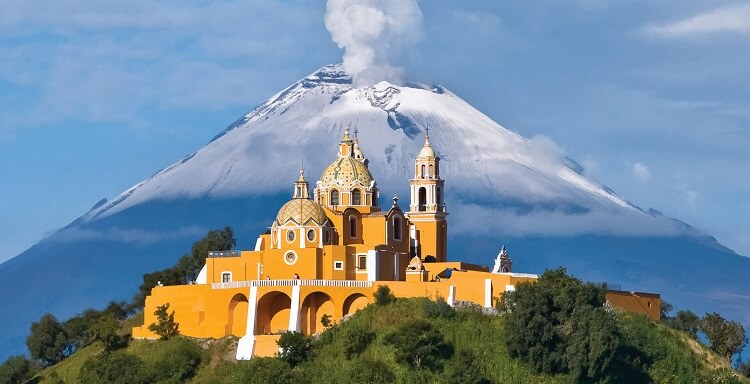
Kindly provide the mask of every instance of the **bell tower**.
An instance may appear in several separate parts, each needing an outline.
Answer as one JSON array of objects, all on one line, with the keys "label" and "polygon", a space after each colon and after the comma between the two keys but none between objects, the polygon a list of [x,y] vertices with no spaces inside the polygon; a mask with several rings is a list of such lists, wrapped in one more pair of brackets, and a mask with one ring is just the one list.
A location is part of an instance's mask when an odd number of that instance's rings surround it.
[{"label": "bell tower", "polygon": [[414,178],[410,180],[410,191],[411,197],[410,208],[407,214],[411,223],[415,229],[412,233],[412,253],[428,261],[432,258],[436,261],[441,262],[446,261],[447,247],[447,223],[446,219],[447,213],[443,198],[444,186],[444,181],[440,176],[439,158],[431,146],[429,139],[429,129],[426,129],[425,144],[415,159]]}]

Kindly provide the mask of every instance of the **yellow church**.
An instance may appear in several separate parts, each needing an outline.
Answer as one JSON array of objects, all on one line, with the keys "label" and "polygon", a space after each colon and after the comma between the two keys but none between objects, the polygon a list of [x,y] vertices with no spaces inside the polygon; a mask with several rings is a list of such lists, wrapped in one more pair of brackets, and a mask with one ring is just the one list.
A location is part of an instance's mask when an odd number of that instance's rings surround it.
[{"label": "yellow church", "polygon": [[[377,183],[368,169],[368,161],[360,149],[357,136],[352,139],[346,128],[334,160],[322,173],[311,197],[309,184],[302,171],[293,185],[293,198],[280,208],[269,232],[259,236],[252,251],[210,252],[194,284],[154,287],[145,302],[144,325],[133,328],[133,338],[156,338],[147,325],[156,322],[154,310],[168,302],[183,335],[204,338],[219,338],[231,335],[240,337],[236,359],[249,359],[255,356],[272,356],[278,351],[277,340],[284,331],[296,331],[310,335],[324,330],[321,320],[325,314],[337,322],[369,304],[378,286],[388,286],[397,297],[443,297],[452,307],[459,301],[467,301],[491,309],[504,291],[512,290],[520,282],[537,280],[537,275],[512,273],[512,261],[503,247],[492,267],[447,260],[447,210],[444,201],[444,181],[440,175],[440,159],[431,146],[428,133],[414,164],[414,176],[409,182],[411,194],[408,211],[402,211],[395,196],[387,207],[380,207]],[[629,295],[622,295],[627,303],[632,301]]]}]

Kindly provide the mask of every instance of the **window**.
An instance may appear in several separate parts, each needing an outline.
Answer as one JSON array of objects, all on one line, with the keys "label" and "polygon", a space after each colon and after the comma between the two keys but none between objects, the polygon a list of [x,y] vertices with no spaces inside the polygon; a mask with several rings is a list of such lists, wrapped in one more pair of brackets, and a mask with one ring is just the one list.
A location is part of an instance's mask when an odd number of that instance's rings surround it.
[{"label": "window", "polygon": [[355,238],[357,235],[357,221],[356,217],[352,215],[352,216],[349,217],[349,231],[350,237]]},{"label": "window", "polygon": [[315,230],[313,229],[309,229],[307,232],[307,240],[311,242],[315,240]]},{"label": "window", "polygon": [[335,261],[334,264],[334,269],[337,270],[343,270],[343,261]]},{"label": "window", "polygon": [[296,263],[297,259],[297,254],[291,250],[284,255],[284,262],[288,265],[292,265]]},{"label": "window", "polygon": [[295,240],[296,236],[294,230],[287,230],[286,234],[288,243],[292,243]]},{"label": "window", "polygon": [[420,187],[418,193],[418,199],[419,205],[418,210],[421,211],[426,211],[426,190],[424,187]]},{"label": "window", "polygon": [[421,178],[425,178],[425,165],[421,165],[421,171],[420,176]]},{"label": "window", "polygon": [[227,283],[231,282],[231,276],[232,276],[231,272],[222,272],[222,283]]},{"label": "window", "polygon": [[438,210],[441,210],[442,203],[441,188],[437,187],[436,190],[436,203],[438,207]]},{"label": "window", "polygon": [[358,261],[357,268],[361,270],[365,270],[366,268],[366,255],[359,255],[358,257]]},{"label": "window", "polygon": [[429,177],[432,178],[433,178],[434,173],[433,172],[433,166],[431,163],[429,166]]},{"label": "window", "polygon": [[330,232],[328,230],[324,230],[324,243],[328,244],[329,242],[330,244]]},{"label": "window", "polygon": [[332,190],[331,193],[331,205],[336,206],[334,205],[339,205],[339,192],[336,190]]},{"label": "window", "polygon": [[393,222],[393,238],[396,240],[401,240],[401,218],[399,217],[394,217]]},{"label": "window", "polygon": [[352,191],[352,204],[355,205],[361,205],[361,191],[357,189],[356,189]]}]

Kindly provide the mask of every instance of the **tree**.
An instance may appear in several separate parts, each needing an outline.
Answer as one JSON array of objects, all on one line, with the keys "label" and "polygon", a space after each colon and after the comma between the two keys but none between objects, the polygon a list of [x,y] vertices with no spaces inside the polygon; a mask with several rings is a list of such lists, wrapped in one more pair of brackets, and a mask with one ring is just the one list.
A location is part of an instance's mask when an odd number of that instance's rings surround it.
[{"label": "tree", "polygon": [[99,319],[90,329],[91,337],[95,340],[102,342],[106,351],[111,351],[124,344],[124,338],[117,333],[120,327],[120,322],[113,316],[108,314],[106,315],[102,315]]},{"label": "tree", "polygon": [[743,326],[739,323],[734,321],[728,321],[722,317],[717,313],[707,313],[700,322],[700,330],[705,334],[709,341],[709,347],[718,354],[730,361],[733,355],[740,352],[747,344],[747,340]]},{"label": "tree", "polygon": [[347,358],[350,359],[363,352],[374,339],[376,334],[360,326],[347,324],[347,327],[344,328],[341,335],[344,341],[344,351]]},{"label": "tree", "polygon": [[323,314],[321,317],[321,325],[323,325],[323,327],[328,328],[332,326],[331,316],[328,314]]},{"label": "tree", "polygon": [[418,369],[422,368],[426,368],[433,371],[441,369],[443,360],[450,358],[453,354],[453,347],[449,343],[445,342],[442,334],[429,322],[425,320],[412,320],[405,323],[395,331],[387,335],[384,340],[386,344],[391,345],[395,348],[395,360],[400,363],[408,365]]},{"label": "tree", "polygon": [[68,339],[63,327],[54,316],[48,313],[42,316],[38,322],[31,323],[31,332],[26,341],[31,357],[35,359],[41,360],[44,364],[49,365],[59,362],[64,358],[68,343]]},{"label": "tree", "polygon": [[277,343],[280,349],[279,357],[293,368],[306,361],[312,356],[312,340],[308,337],[301,333],[292,331],[283,333]]},{"label": "tree", "polygon": [[157,322],[149,325],[148,329],[158,335],[161,340],[167,340],[179,334],[179,324],[174,319],[174,311],[168,314],[169,303],[163,304],[165,305],[158,306],[154,314],[157,318]]},{"label": "tree", "polygon": [[446,382],[454,384],[473,384],[490,383],[490,381],[481,374],[480,369],[476,355],[471,350],[459,350],[454,357],[447,364],[445,375]]},{"label": "tree", "polygon": [[514,293],[503,297],[502,308],[509,312],[505,324],[507,338],[506,343],[511,356],[519,358],[528,364],[536,371],[548,373],[566,373],[571,372],[581,381],[607,380],[609,369],[617,354],[621,338],[617,331],[615,320],[603,308],[605,291],[604,287],[580,281],[567,275],[565,269],[559,268],[544,273],[536,283],[522,283],[517,285]]},{"label": "tree", "polygon": [[291,384],[296,382],[291,367],[284,361],[278,358],[260,357],[256,357],[248,361],[239,361],[233,369],[226,382],[235,383],[258,384]]},{"label": "tree", "polygon": [[373,295],[374,299],[376,305],[380,306],[384,306],[389,304],[395,301],[395,297],[388,286],[382,285],[378,287]]},{"label": "tree", "polygon": [[35,372],[34,366],[28,359],[23,356],[12,356],[0,365],[0,383],[6,384],[19,384],[24,382],[33,376]]}]

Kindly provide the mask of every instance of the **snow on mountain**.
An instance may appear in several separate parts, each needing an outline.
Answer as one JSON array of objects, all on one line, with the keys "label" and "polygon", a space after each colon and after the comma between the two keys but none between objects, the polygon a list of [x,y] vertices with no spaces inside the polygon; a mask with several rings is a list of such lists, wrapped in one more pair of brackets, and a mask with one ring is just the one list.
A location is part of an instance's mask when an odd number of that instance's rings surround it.
[{"label": "snow on mountain", "polygon": [[[406,180],[411,176],[414,157],[422,145],[425,128],[432,129],[431,141],[443,160],[443,176],[447,181],[449,210],[458,213],[457,223],[462,223],[460,208],[472,209],[471,205],[465,207],[461,197],[471,195],[472,199],[502,201],[502,211],[488,213],[518,216],[520,211],[532,225],[536,219],[529,212],[561,212],[565,216],[575,212],[581,220],[595,221],[581,230],[601,229],[601,224],[622,217],[650,220],[650,216],[642,212],[605,187],[583,176],[575,163],[564,157],[550,140],[543,138],[527,139],[504,128],[443,87],[412,84],[401,86],[383,82],[355,89],[340,65],[327,65],[272,97],[239,120],[201,149],[124,192],[111,202],[91,210],[83,219],[95,220],[150,200],[189,197],[229,197],[285,191],[303,163],[313,179],[333,158],[338,139],[347,125],[358,131],[363,152],[370,160],[370,169],[385,193],[405,192]],[[525,232],[523,220],[515,220],[517,231]]]}]

